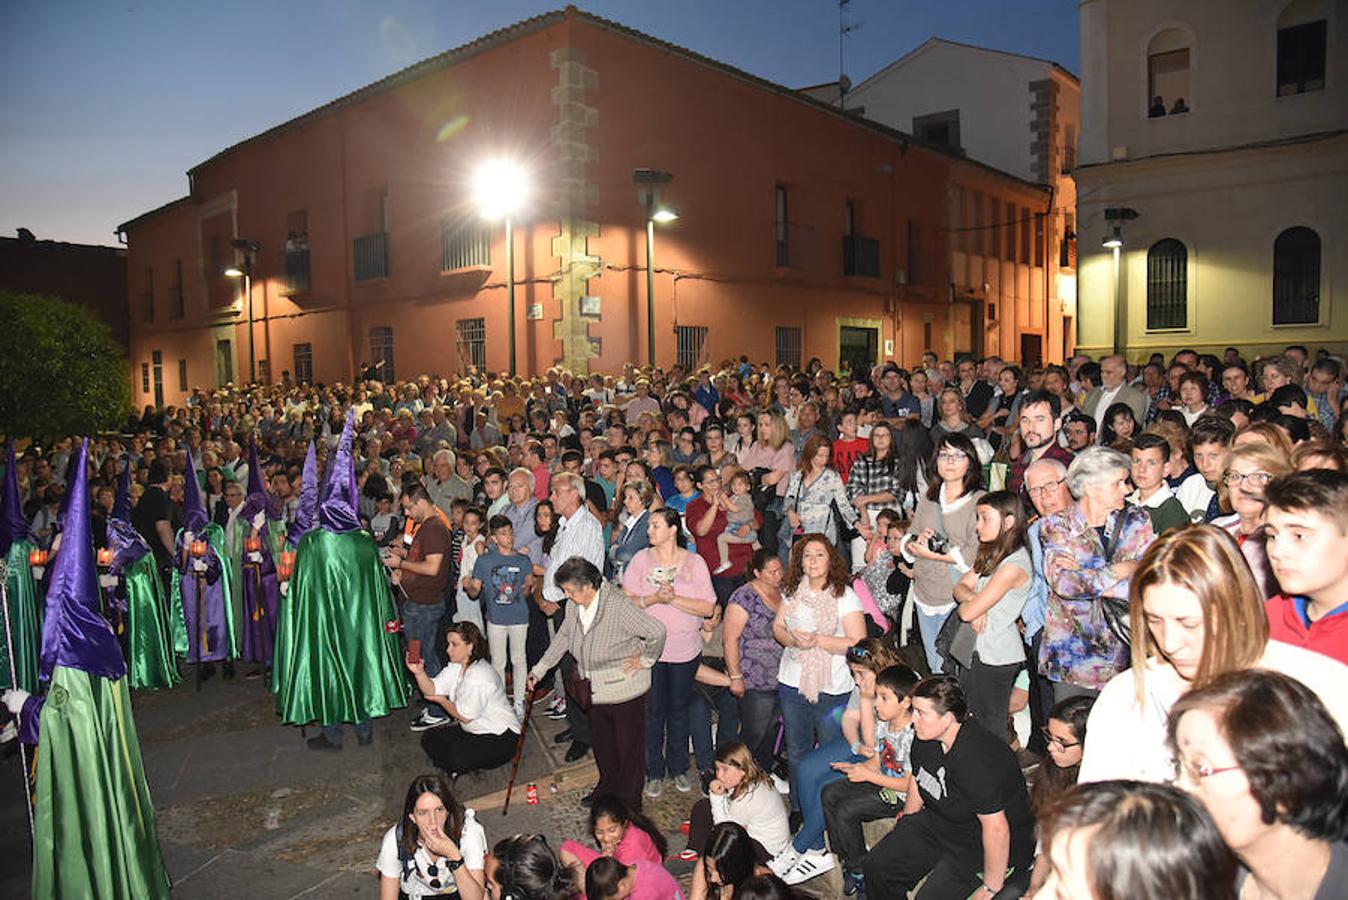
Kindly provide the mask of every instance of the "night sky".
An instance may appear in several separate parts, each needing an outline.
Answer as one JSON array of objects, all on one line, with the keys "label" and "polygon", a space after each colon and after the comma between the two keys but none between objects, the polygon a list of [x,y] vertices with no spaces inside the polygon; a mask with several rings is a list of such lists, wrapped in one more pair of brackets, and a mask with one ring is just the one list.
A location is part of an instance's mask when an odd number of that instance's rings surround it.
[{"label": "night sky", "polygon": [[[187,193],[186,171],[225,147],[407,66],[514,22],[565,5],[531,0],[157,0],[23,2],[0,2],[0,235],[12,236],[20,225],[47,239],[111,245],[116,225]],[[833,81],[838,76],[839,10],[831,0],[594,0],[577,6],[790,87]],[[856,84],[932,36],[1046,58],[1079,71],[1077,0],[851,0],[846,15],[856,27],[846,40],[846,73]]]}]

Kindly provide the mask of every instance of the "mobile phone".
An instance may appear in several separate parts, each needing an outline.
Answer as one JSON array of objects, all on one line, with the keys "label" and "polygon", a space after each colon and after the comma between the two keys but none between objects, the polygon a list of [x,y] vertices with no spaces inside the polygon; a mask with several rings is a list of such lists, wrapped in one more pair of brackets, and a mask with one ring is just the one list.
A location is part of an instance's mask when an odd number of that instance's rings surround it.
[{"label": "mobile phone", "polygon": [[408,661],[414,663],[420,663],[422,660],[422,641],[417,639],[409,639],[407,643]]}]

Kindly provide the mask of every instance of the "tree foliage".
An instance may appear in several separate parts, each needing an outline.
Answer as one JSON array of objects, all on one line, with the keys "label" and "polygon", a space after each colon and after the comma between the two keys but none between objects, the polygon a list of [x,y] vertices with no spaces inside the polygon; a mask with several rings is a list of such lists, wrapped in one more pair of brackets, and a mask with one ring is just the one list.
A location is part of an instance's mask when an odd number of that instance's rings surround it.
[{"label": "tree foliage", "polygon": [[0,291],[0,430],[12,436],[30,436],[42,440],[68,435],[83,435],[119,427],[131,409],[126,356],[108,327],[88,308],[51,296]]}]

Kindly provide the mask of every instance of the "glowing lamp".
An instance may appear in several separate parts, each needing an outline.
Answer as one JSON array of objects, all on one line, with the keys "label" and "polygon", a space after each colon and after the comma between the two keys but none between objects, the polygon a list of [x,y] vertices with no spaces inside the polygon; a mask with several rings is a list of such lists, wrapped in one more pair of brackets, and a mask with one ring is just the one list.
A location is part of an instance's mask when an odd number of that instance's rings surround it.
[{"label": "glowing lamp", "polygon": [[97,551],[97,566],[104,567],[110,566],[113,560],[113,551],[109,548],[99,548]]},{"label": "glowing lamp", "polygon": [[261,549],[261,541],[259,537],[255,535],[250,535],[244,539],[244,549],[249,552],[259,552]]},{"label": "glowing lamp", "polygon": [[472,194],[473,202],[482,217],[491,220],[508,219],[518,213],[525,202],[528,192],[528,179],[522,167],[517,163],[504,159],[496,159],[482,163],[475,172],[472,181]]},{"label": "glowing lamp", "polygon": [[206,555],[208,547],[207,542],[201,539],[194,539],[189,546],[189,551],[192,556],[197,557],[202,557]]},{"label": "glowing lamp", "polygon": [[282,581],[288,581],[293,574],[295,555],[293,551],[286,550],[282,552],[276,568],[278,576]]},{"label": "glowing lamp", "polygon": [[30,566],[39,567],[46,565],[49,557],[48,551],[41,549],[35,549],[29,552],[29,560]]}]

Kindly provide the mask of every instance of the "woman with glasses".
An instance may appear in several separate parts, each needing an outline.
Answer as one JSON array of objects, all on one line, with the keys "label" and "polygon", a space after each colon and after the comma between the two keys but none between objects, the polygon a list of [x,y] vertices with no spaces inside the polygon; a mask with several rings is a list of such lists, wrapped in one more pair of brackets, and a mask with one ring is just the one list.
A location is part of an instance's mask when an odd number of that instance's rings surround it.
[{"label": "woman with glasses", "polygon": [[487,847],[484,829],[454,795],[447,780],[439,773],[416,776],[409,787],[403,809],[403,819],[385,833],[376,865],[380,875],[380,900],[398,900],[400,895],[410,898],[444,895],[455,895],[466,900],[481,900],[484,896],[484,870]]},{"label": "woman with glasses", "polygon": [[1348,754],[1341,729],[1317,695],[1300,681],[1279,673],[1259,670],[1227,673],[1185,696],[1174,707],[1169,719],[1169,748],[1178,762],[1178,785],[1198,799],[1210,814],[1227,846],[1233,851],[1244,868],[1238,873],[1236,896],[1243,898],[1312,898],[1318,900],[1343,897],[1348,880]]},{"label": "woman with glasses", "polygon": [[1263,526],[1266,507],[1264,488],[1271,479],[1292,472],[1292,462],[1269,445],[1260,443],[1249,443],[1230,449],[1227,464],[1218,488],[1222,508],[1234,510],[1232,515],[1214,520],[1213,524],[1224,529],[1235,538],[1265,597],[1272,597],[1279,593],[1279,586],[1267,559]]},{"label": "woman with glasses", "polygon": [[[1069,698],[1055,705],[1049,714],[1047,724],[1040,729],[1047,751],[1035,775],[1030,791],[1031,808],[1037,820],[1042,821],[1057,803],[1076,786],[1088,728],[1088,717],[1094,702],[1093,698],[1083,696]],[[1031,896],[1043,884],[1048,872],[1048,854],[1042,853],[1037,857],[1029,892]]]},{"label": "woman with glasses", "polygon": [[1175,776],[1174,761],[1164,747],[1167,717],[1173,705],[1191,690],[1203,687],[1225,673],[1256,667],[1281,672],[1302,681],[1319,694],[1339,722],[1348,721],[1348,667],[1326,656],[1269,639],[1269,625],[1262,594],[1236,543],[1223,531],[1213,526],[1194,526],[1162,535],[1144,554],[1130,588],[1130,610],[1132,622],[1131,668],[1115,676],[1102,690],[1089,718],[1089,730],[1079,780],[1085,782],[1115,779],[1166,781]]},{"label": "woman with glasses", "polygon": [[[979,546],[975,513],[978,500],[982,495],[982,468],[971,440],[962,434],[944,434],[936,441],[933,464],[936,476],[931,480],[926,495],[919,502],[901,549],[902,557],[913,566],[913,580],[910,601],[916,605],[922,642],[930,673],[942,672],[943,662],[935,647],[936,638],[946,618],[956,607],[953,589],[955,580],[975,557]],[[906,609],[900,621],[907,622],[908,616]]]}]

